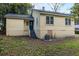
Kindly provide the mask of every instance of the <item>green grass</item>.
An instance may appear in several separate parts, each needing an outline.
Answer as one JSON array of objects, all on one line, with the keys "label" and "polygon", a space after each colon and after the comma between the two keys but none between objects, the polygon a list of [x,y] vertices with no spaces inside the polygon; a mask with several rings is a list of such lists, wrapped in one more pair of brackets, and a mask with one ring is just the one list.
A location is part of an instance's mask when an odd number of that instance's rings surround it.
[{"label": "green grass", "polygon": [[0,55],[5,55],[20,56],[63,56],[61,55],[66,56],[71,56],[76,55],[74,56],[79,56],[79,39],[78,38],[74,39],[70,39],[68,38],[64,40],[59,40],[55,41],[55,40],[51,42],[48,42],[36,39],[36,40],[31,39],[26,37],[12,37],[0,36]]}]

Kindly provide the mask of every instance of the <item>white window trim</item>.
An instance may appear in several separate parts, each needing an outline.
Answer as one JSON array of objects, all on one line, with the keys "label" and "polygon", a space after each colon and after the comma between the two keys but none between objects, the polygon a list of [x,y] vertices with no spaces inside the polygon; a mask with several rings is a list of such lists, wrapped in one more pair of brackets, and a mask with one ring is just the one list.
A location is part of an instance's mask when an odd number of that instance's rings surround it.
[{"label": "white window trim", "polygon": [[[72,24],[72,23],[69,25],[69,21],[67,21],[68,24],[65,24],[65,26],[71,26]],[[70,19],[70,23],[71,22],[71,18],[67,18],[68,19]],[[64,21],[66,22],[66,20]],[[65,18],[65,19],[66,19],[66,18]]]},{"label": "white window trim", "polygon": [[[54,17],[52,16],[48,16],[49,18],[49,24],[46,23],[46,25],[54,25]],[[53,24],[51,24],[51,17],[53,17]],[[46,17],[47,17],[47,16],[46,15]]]}]

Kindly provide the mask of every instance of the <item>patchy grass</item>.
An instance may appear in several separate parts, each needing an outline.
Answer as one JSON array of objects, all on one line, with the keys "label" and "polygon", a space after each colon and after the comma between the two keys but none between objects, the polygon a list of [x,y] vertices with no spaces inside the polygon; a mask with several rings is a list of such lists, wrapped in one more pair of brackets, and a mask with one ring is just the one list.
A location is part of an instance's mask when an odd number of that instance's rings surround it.
[{"label": "patchy grass", "polygon": [[35,40],[27,37],[12,37],[0,36],[0,55],[9,55],[16,56],[14,55],[18,56],[22,55],[20,56],[27,56],[25,55],[30,56],[40,56],[38,55],[43,56],[62,56],[60,55],[66,56],[70,56],[68,55],[72,56],[74,55],[77,56],[78,55],[79,57],[79,39],[78,38],[74,39],[70,39],[68,38],[64,40],[63,39],[57,40],[54,39],[52,42],[49,42],[36,39]]}]

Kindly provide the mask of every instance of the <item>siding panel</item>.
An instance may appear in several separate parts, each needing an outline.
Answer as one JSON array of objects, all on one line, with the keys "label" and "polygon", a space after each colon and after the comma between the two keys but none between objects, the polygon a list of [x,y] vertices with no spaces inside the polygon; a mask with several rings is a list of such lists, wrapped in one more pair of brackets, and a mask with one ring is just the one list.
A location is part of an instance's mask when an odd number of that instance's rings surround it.
[{"label": "siding panel", "polygon": [[6,19],[6,35],[10,36],[14,36],[25,35],[24,29],[25,31],[24,26],[24,20],[16,19]]},{"label": "siding panel", "polygon": [[69,24],[67,27],[65,24],[65,17],[54,16],[54,25],[46,24],[46,16],[49,16],[47,15],[40,15],[40,37],[43,38],[44,38],[44,36],[47,32],[48,30],[52,30],[52,35],[58,37],[63,37],[70,36],[74,36],[75,35],[74,30],[75,30],[74,21],[72,19],[70,27]]}]

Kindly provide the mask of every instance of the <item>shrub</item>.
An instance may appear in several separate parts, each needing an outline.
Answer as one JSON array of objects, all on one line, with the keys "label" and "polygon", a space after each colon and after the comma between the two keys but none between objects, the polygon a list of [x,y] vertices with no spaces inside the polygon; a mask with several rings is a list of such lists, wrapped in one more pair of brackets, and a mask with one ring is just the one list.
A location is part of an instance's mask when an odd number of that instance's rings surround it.
[{"label": "shrub", "polygon": [[4,39],[2,38],[0,38],[0,41]]},{"label": "shrub", "polygon": [[79,34],[79,31],[75,31],[75,34]]},{"label": "shrub", "polygon": [[51,37],[47,34],[46,34],[44,39],[47,40],[51,39],[49,38]]},{"label": "shrub", "polygon": [[0,52],[4,50],[4,48],[0,47]]}]

